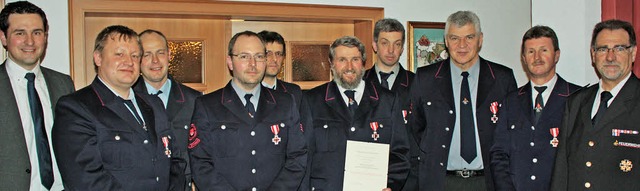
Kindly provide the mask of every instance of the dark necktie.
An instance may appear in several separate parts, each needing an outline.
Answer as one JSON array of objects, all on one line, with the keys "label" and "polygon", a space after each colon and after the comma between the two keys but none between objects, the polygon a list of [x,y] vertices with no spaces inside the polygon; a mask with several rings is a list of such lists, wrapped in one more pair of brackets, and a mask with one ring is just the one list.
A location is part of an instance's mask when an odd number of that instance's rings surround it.
[{"label": "dark necktie", "polygon": [[139,115],[134,104],[133,104],[132,100],[123,100],[126,106],[132,111],[134,116],[138,123],[138,124],[142,125],[143,124],[143,120],[142,119]]},{"label": "dark necktie", "polygon": [[541,86],[537,87],[534,87],[534,88],[538,93],[538,95],[536,96],[534,108],[535,118],[535,123],[537,124],[542,113],[544,106],[544,104],[542,94],[547,88],[547,86]]},{"label": "dark necktie", "polygon": [[475,128],[472,110],[471,94],[470,91],[468,79],[469,73],[467,72],[462,72],[463,80],[462,79],[460,98],[461,98],[460,109],[460,118],[461,152],[461,156],[467,163],[471,163],[477,156],[475,134]]},{"label": "dark necktie", "polygon": [[28,80],[27,87],[28,95],[31,114],[34,126],[34,130],[39,167],[40,176],[42,185],[48,189],[51,189],[54,179],[52,167],[52,163],[49,145],[47,135],[45,128],[44,119],[43,109],[37,92],[35,88],[35,82],[34,84],[35,74],[33,73],[27,73],[24,77]]},{"label": "dark necktie", "polygon": [[391,74],[395,73],[392,71],[389,73],[385,73],[381,71],[379,73],[381,80],[381,86],[387,89],[391,89],[389,87],[388,81],[387,81]]},{"label": "dark necktie", "polygon": [[354,115],[357,109],[358,105],[357,101],[355,99],[355,90],[347,90],[345,91],[344,92],[346,96],[347,96],[349,100],[348,101],[348,106],[351,117],[352,116]]},{"label": "dark necktie", "polygon": [[255,110],[254,106],[250,100],[250,98],[254,95],[252,94],[245,94],[244,99],[245,97],[246,102],[245,107],[248,112],[249,116],[252,118],[253,118],[255,114]]},{"label": "dark necktie", "polygon": [[160,89],[158,92],[154,94],[149,94],[153,96],[158,96],[163,93]]},{"label": "dark necktie", "polygon": [[608,91],[603,91],[601,94],[601,98],[599,106],[596,114],[592,120],[592,125],[595,127],[598,122],[602,117],[606,111],[608,107],[607,102],[614,96]]}]

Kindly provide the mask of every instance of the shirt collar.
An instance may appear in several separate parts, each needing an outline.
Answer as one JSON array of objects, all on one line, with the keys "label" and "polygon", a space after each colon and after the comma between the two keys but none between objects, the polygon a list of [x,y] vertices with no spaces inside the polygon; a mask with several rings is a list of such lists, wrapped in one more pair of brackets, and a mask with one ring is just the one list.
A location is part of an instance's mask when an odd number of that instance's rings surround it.
[{"label": "shirt collar", "polygon": [[[532,90],[533,93],[534,91],[534,87],[545,86],[547,87],[547,90],[553,90],[554,87],[557,81],[557,75],[554,75],[554,77],[545,83],[543,84],[536,84],[532,81],[530,81]],[[545,92],[547,92],[546,90]]]},{"label": "shirt collar", "polygon": [[101,82],[102,83],[113,93],[118,97],[119,97],[125,100],[130,100],[135,101],[135,97],[133,89],[130,86],[129,89],[129,96],[127,97],[126,98],[121,95],[120,95],[114,90],[98,76],[98,78]]},{"label": "shirt collar", "polygon": [[165,94],[168,94],[170,91],[171,87],[171,83],[172,83],[171,79],[167,79],[163,85],[160,89],[156,89],[148,83],[145,80],[145,86],[147,89],[147,93],[150,94],[156,94],[159,92],[157,91],[162,91],[164,95]]},{"label": "shirt collar", "polygon": [[36,77],[36,80],[40,78],[42,75],[40,67],[40,63],[37,63],[36,65],[31,71],[27,70],[20,66],[8,57],[6,60],[6,66],[7,72],[10,78],[14,79],[18,79],[19,81],[24,80],[25,80],[25,77],[26,73],[34,73]]},{"label": "shirt collar", "polygon": [[272,85],[267,84],[265,81],[262,81],[261,84],[263,86],[271,89],[276,90],[277,86],[277,80],[278,82],[277,78],[274,82],[274,84]]},{"label": "shirt collar", "polygon": [[252,90],[248,91],[246,91],[234,83],[232,78],[231,84],[236,93],[239,97],[244,103],[244,98],[245,94],[253,94],[252,98],[250,99],[254,100],[254,97],[257,101],[257,99],[260,95],[260,85],[256,85]]},{"label": "shirt collar", "polygon": [[[621,90],[621,89],[628,80],[632,74],[631,71],[629,74],[624,77],[622,81],[621,81],[609,91],[613,96],[614,99],[617,95]],[[604,91],[602,85],[603,84],[602,79],[600,79],[599,84],[598,95],[599,95]]]}]

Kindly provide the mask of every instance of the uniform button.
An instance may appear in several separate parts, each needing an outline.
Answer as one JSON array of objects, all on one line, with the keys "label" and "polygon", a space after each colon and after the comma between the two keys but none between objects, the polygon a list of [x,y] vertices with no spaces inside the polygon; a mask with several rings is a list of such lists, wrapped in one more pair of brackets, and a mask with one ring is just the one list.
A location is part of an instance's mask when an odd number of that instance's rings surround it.
[{"label": "uniform button", "polygon": [[314,191],[315,190],[315,186],[314,188],[313,186],[311,190]]},{"label": "uniform button", "polygon": [[143,144],[148,144],[149,141],[147,140],[145,140],[144,139]]},{"label": "uniform button", "polygon": [[419,157],[417,157],[417,160],[420,161],[422,159]]},{"label": "uniform button", "polygon": [[226,128],[226,125],[222,125],[219,127],[223,130],[227,129]]},{"label": "uniform button", "polygon": [[591,148],[592,147],[595,145],[595,142],[591,141],[589,141],[588,144]]},{"label": "uniform button", "polygon": [[533,174],[530,178],[532,179],[530,180],[535,180],[536,178],[535,174],[534,176]]},{"label": "uniform button", "polygon": [[384,128],[383,124],[379,124],[380,129],[381,128]]},{"label": "uniform button", "polygon": [[256,169],[252,169],[251,171],[254,175],[256,173]]},{"label": "uniform button", "polygon": [[449,127],[445,127],[445,131],[450,131]]},{"label": "uniform button", "polygon": [[452,114],[453,114],[453,110],[449,110],[449,113]]},{"label": "uniform button", "polygon": [[156,181],[159,182],[159,177],[156,177]]},{"label": "uniform button", "polygon": [[351,127],[351,129],[349,129],[353,132],[356,130],[355,127]]},{"label": "uniform button", "polygon": [[591,186],[590,182],[585,182],[584,186],[586,187],[584,188],[590,188]]},{"label": "uniform button", "polygon": [[254,187],[253,186],[252,191],[257,191],[257,189],[258,188]]},{"label": "uniform button", "polygon": [[256,153],[255,149],[254,151],[253,149],[251,152],[252,155],[255,155]]},{"label": "uniform button", "polygon": [[513,125],[512,124],[511,129],[515,129],[515,125]]},{"label": "uniform button", "polygon": [[444,164],[442,163],[438,163],[441,165],[439,166],[444,166]]},{"label": "uniform button", "polygon": [[534,147],[533,146],[536,144],[534,142],[530,142],[530,146]]},{"label": "uniform button", "polygon": [[591,167],[592,165],[593,164],[589,161],[587,161],[586,164],[587,167]]},{"label": "uniform button", "polygon": [[530,127],[532,128],[530,129],[535,130],[535,127],[533,126]]},{"label": "uniform button", "polygon": [[537,163],[538,159],[537,158],[533,158],[532,161],[533,163]]},{"label": "uniform button", "polygon": [[442,148],[446,148],[446,146],[444,145],[442,145]]},{"label": "uniform button", "polygon": [[427,105],[431,105],[431,102],[427,102]]},{"label": "uniform button", "polygon": [[285,124],[284,123],[280,123],[280,127],[285,127]]},{"label": "uniform button", "polygon": [[116,139],[114,140],[120,140],[122,138],[118,135],[117,134],[114,138]]},{"label": "uniform button", "polygon": [[255,136],[255,131],[251,131],[250,135],[251,133],[251,136]]},{"label": "uniform button", "polygon": [[186,124],[184,127],[185,130],[189,128],[188,127]]},{"label": "uniform button", "polygon": [[326,128],[324,129],[328,128],[328,126],[326,123],[324,126],[323,124],[323,128]]}]

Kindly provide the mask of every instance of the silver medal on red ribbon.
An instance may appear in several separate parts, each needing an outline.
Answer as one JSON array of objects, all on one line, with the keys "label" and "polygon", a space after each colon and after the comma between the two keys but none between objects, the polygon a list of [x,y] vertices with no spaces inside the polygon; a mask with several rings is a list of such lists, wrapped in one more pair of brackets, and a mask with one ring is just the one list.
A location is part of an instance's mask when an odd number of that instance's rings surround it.
[{"label": "silver medal on red ribbon", "polygon": [[272,137],[272,143],[273,141],[274,145],[278,145],[281,140],[281,139],[278,135],[280,130],[278,125],[272,125],[271,128],[271,130],[274,135],[273,139]]},{"label": "silver medal on red ribbon", "polygon": [[171,150],[169,148],[169,142],[170,136],[165,136],[161,138],[164,146],[165,148],[165,156],[166,154],[169,159],[171,156]]},{"label": "silver medal on red ribbon", "polygon": [[371,121],[370,126],[373,131],[373,133],[371,137],[375,140],[373,141],[377,141],[378,137],[379,139],[379,133],[378,135],[377,131],[379,127],[379,123],[377,122],[372,122]]},{"label": "silver medal on red ribbon", "polygon": [[559,134],[559,128],[557,127],[553,128],[552,129],[551,127],[550,132],[553,137],[553,138],[550,142],[550,143],[552,146],[553,147],[557,147],[559,143],[559,140],[557,138]]},{"label": "silver medal on red ribbon", "polygon": [[490,106],[490,111],[492,112],[493,116],[492,115],[491,120],[493,123],[497,123],[498,119],[497,115],[498,111],[499,104],[496,102],[492,102]]}]

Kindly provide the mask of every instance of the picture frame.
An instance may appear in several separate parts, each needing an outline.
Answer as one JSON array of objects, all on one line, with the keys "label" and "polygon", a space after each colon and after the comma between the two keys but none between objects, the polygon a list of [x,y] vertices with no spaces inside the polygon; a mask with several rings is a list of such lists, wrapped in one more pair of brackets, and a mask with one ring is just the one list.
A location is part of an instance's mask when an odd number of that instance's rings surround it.
[{"label": "picture frame", "polygon": [[408,41],[407,45],[408,53],[408,67],[411,71],[416,72],[417,68],[447,59],[448,55],[445,43],[444,34],[445,22],[429,22],[409,21],[407,25],[408,27]]},{"label": "picture frame", "polygon": [[285,80],[298,85],[304,90],[307,90],[323,84],[332,80],[331,71],[331,66],[329,60],[329,51],[331,42],[317,41],[288,41],[286,46],[287,48],[287,52],[284,69]]}]

